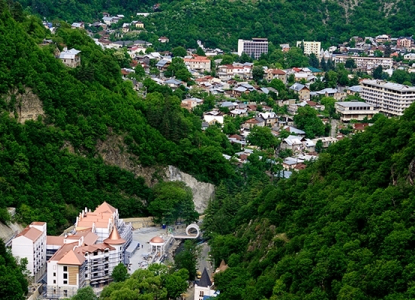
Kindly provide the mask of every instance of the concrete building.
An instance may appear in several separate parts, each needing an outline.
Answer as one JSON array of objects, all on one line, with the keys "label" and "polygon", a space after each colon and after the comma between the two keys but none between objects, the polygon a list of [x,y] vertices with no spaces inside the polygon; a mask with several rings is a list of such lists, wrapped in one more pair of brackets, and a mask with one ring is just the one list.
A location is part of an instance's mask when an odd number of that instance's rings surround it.
[{"label": "concrete building", "polygon": [[82,51],[77,50],[73,48],[69,50],[65,47],[59,56],[59,59],[61,59],[63,63],[69,67],[75,68],[76,67],[80,65],[81,63],[80,55],[78,54]]},{"label": "concrete building", "polygon": [[35,280],[39,279],[38,277],[43,274],[46,268],[46,244],[47,228],[45,222],[33,222],[29,225],[12,240],[12,253],[14,257],[21,259],[26,258],[28,262],[27,269],[34,278]]},{"label": "concrete building", "polygon": [[312,53],[313,53],[318,57],[320,56],[321,48],[321,42],[312,41],[314,42],[306,41],[297,41],[296,45],[297,47],[301,47],[302,44],[304,48],[304,54],[309,55]]},{"label": "concrete building", "polygon": [[211,60],[204,56],[193,55],[192,57],[186,57],[184,58],[184,62],[191,70],[195,70],[201,72],[210,72],[211,70]]},{"label": "concrete building", "polygon": [[252,56],[256,59],[258,59],[261,55],[263,53],[267,54],[268,52],[268,39],[266,38],[254,38],[251,40],[247,40],[239,39],[238,42],[238,55],[241,56],[243,52],[244,53],[248,54],[246,55]]},{"label": "concrete building", "polygon": [[336,102],[335,105],[336,113],[340,114],[341,121],[346,122],[353,120],[357,120],[361,121],[365,118],[370,119],[379,112],[374,106],[367,103],[355,101],[356,102]]},{"label": "concrete building", "polygon": [[389,69],[392,68],[393,64],[393,58],[377,57],[363,57],[357,56],[339,55],[335,55],[337,56],[333,56],[333,59],[336,64],[341,63],[345,64],[348,59],[353,59],[356,65],[357,69],[363,70],[365,71],[374,69],[380,65],[385,69]]},{"label": "concrete building", "polygon": [[363,80],[361,84],[363,85],[362,91],[360,94],[363,99],[369,104],[374,106],[381,112],[391,116],[399,116],[403,115],[405,109],[409,107],[415,100],[415,87],[408,86],[380,80]]},{"label": "concrete building", "polygon": [[403,48],[410,49],[413,43],[413,38],[411,37],[401,37],[397,39],[397,47],[399,48]]}]

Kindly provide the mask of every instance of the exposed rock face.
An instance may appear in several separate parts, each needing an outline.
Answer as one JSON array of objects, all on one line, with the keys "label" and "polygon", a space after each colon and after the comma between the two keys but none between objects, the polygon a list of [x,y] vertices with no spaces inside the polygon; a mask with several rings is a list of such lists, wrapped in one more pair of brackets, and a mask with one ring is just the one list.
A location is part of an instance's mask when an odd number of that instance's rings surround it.
[{"label": "exposed rock face", "polygon": [[197,212],[203,213],[207,207],[210,199],[213,198],[215,190],[215,186],[212,184],[198,181],[192,176],[188,174],[181,171],[173,166],[169,166],[166,172],[166,176],[169,181],[181,181],[185,182],[187,186],[191,187],[193,194],[193,199],[195,206]]},{"label": "exposed rock face", "polygon": [[6,242],[10,240],[16,234],[22,231],[24,227],[19,224],[15,223],[10,223],[7,225],[0,222],[0,239],[1,239]]},{"label": "exposed rock face", "polygon": [[106,141],[98,141],[96,147],[98,152],[106,163],[110,165],[115,165],[131,172],[136,176],[143,177],[147,185],[151,187],[155,185],[159,180],[178,181],[184,181],[192,190],[196,210],[202,214],[207,207],[209,200],[213,197],[215,189],[214,185],[198,181],[192,176],[179,170],[175,166],[170,166],[166,168],[158,167],[142,167],[138,162],[138,157],[125,151],[126,147],[121,136],[109,135]]},{"label": "exposed rock face", "polygon": [[18,114],[17,115],[18,122],[23,124],[27,120],[37,120],[39,116],[44,116],[43,106],[42,102],[37,95],[34,94],[30,88],[25,88],[23,93],[16,91],[12,91],[6,100],[8,103],[12,102],[14,107],[14,111]]}]

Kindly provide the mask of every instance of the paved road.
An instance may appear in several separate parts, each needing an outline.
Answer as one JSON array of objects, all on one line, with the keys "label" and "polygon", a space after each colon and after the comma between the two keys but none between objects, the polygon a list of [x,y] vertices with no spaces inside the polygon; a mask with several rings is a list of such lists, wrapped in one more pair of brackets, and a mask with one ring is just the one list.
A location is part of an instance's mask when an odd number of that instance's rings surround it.
[{"label": "paved road", "polygon": [[336,137],[337,133],[338,126],[339,122],[338,120],[332,119],[331,122],[331,132],[330,136],[332,137]]},{"label": "paved road", "polygon": [[[210,248],[206,242],[202,244],[201,245],[201,250],[200,255],[198,259],[198,270],[203,273],[204,268],[206,268],[210,277],[213,273],[213,268],[211,263],[209,259],[209,254]],[[193,300],[194,298],[194,287],[190,287],[192,288],[189,288],[186,294],[186,299],[189,300]]]}]

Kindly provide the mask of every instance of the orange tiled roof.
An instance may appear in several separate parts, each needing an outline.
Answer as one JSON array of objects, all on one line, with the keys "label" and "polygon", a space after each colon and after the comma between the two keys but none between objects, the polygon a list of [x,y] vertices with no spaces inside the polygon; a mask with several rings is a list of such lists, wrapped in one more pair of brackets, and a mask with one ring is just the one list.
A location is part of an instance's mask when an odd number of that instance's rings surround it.
[{"label": "orange tiled roof", "polygon": [[35,228],[27,226],[25,229],[16,236],[17,237],[23,236],[33,241],[34,242],[42,235],[42,231],[39,230]]}]

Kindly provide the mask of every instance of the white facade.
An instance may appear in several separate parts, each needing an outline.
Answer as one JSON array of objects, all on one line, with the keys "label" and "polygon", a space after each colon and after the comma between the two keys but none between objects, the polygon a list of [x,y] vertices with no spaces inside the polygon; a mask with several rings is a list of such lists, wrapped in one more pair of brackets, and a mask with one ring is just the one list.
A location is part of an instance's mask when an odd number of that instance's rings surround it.
[{"label": "white facade", "polygon": [[47,232],[46,223],[42,222],[34,222],[29,225],[19,234],[12,240],[12,253],[14,257],[19,258],[26,258],[28,261],[27,270],[30,272],[31,276],[35,276],[35,280],[38,274],[43,274],[46,264],[46,238]]},{"label": "white facade", "polygon": [[268,52],[268,39],[266,38],[254,38],[251,40],[247,40],[239,39],[238,42],[238,55],[240,56],[243,54],[241,53],[245,53],[249,56],[253,56],[257,60],[261,55],[263,53],[267,54]]},{"label": "white facade", "polygon": [[341,121],[359,120],[360,121],[366,118],[371,119],[376,114],[380,112],[375,109],[374,105],[371,105],[367,103],[361,102],[356,101],[356,102],[351,101],[349,102],[335,102],[336,113],[340,114]]},{"label": "white facade", "polygon": [[321,42],[311,41],[313,42],[307,41],[297,41],[296,47],[300,47],[302,43],[304,47],[304,54],[309,55],[312,53],[313,53],[318,57],[320,56],[321,46]]},{"label": "white facade", "polygon": [[204,56],[196,56],[194,57],[188,58],[184,58],[184,62],[191,70],[195,70],[203,72],[205,71],[210,72],[211,70],[211,60]]},{"label": "white facade", "polygon": [[203,117],[205,122],[209,123],[210,124],[218,123],[223,124],[224,122],[224,117],[223,113],[222,113],[218,111],[213,111],[205,113]]},{"label": "white facade", "polygon": [[409,107],[415,100],[415,87],[412,87],[385,81],[379,80],[363,80],[362,83],[363,88],[360,95],[367,103],[372,105],[378,108],[380,112],[393,116],[399,116],[403,115],[405,109]]},{"label": "white facade", "polygon": [[358,69],[367,70],[373,69],[379,66],[380,65],[385,69],[389,69],[393,67],[393,59],[391,58],[379,57],[365,57],[355,56],[341,55],[337,55],[333,57],[333,59],[336,64],[339,63],[345,63],[349,59],[353,59]]}]

